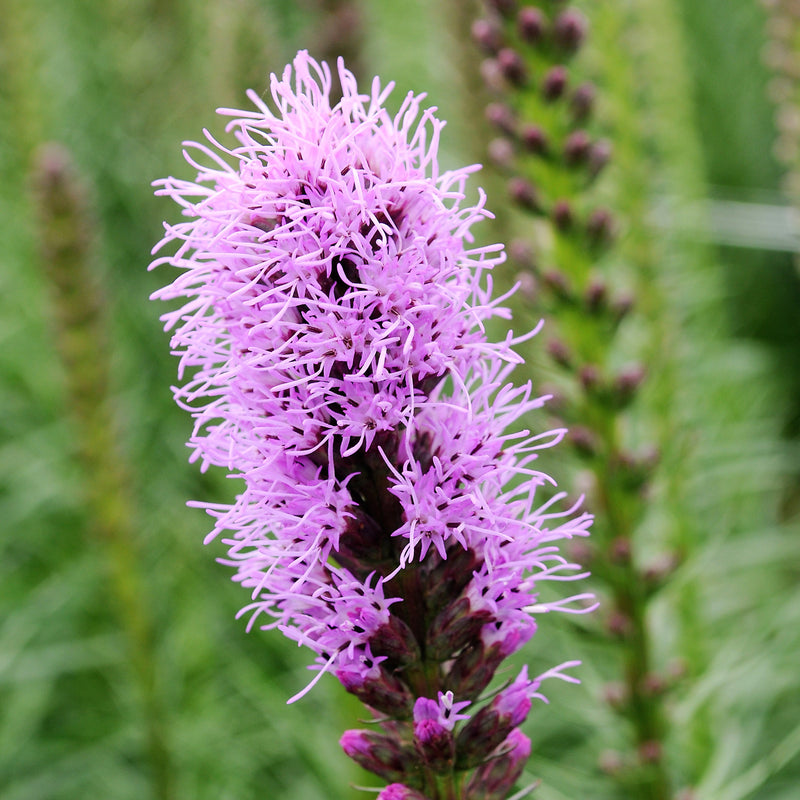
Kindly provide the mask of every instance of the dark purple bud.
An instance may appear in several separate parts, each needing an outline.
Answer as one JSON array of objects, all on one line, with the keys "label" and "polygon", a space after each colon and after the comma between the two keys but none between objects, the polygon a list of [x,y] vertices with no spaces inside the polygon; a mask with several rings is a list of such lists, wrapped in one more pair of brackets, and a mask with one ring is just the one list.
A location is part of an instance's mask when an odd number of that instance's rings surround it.
[{"label": "dark purple bud", "polygon": [[516,121],[515,116],[511,108],[504,103],[498,102],[493,102],[488,104],[485,111],[486,119],[495,127],[504,133],[510,135],[515,135],[516,131]]},{"label": "dark purple bud", "polygon": [[593,456],[597,453],[598,443],[596,435],[588,428],[584,426],[572,426],[569,432],[569,439],[575,448],[581,455],[588,456]]},{"label": "dark purple bud", "polygon": [[381,625],[369,640],[370,649],[375,656],[385,656],[401,666],[417,662],[421,656],[416,638],[408,625],[396,616],[390,615],[389,622]]},{"label": "dark purple bud", "polygon": [[555,362],[564,367],[568,367],[571,365],[572,357],[570,350],[564,342],[558,339],[553,338],[548,341],[546,348],[549,355]]},{"label": "dark purple bud", "polygon": [[351,516],[339,540],[339,549],[333,554],[338,563],[356,574],[371,571],[376,553],[380,553],[380,541],[382,534],[382,530],[372,518],[356,506],[351,511]]},{"label": "dark purple bud", "polygon": [[619,407],[623,407],[629,403],[634,397],[638,389],[644,380],[646,374],[646,370],[644,366],[640,364],[634,364],[624,368],[619,372],[614,380],[613,387],[614,400]]},{"label": "dark purple bud", "polygon": [[520,138],[525,148],[530,152],[539,155],[546,153],[548,149],[548,142],[547,137],[543,130],[538,126],[534,124],[525,124],[520,131]]},{"label": "dark purple bud", "polygon": [[489,705],[484,707],[464,725],[456,740],[457,764],[460,769],[472,768],[485,761],[487,751],[491,751],[497,746],[519,725],[525,720],[531,707],[531,700],[529,696],[529,682],[525,680],[515,682],[498,694]]},{"label": "dark purple bud", "polygon": [[450,549],[447,554],[447,559],[432,560],[433,568],[425,576],[427,591],[426,599],[429,609],[436,611],[443,609],[460,596],[463,590],[471,580],[473,571],[478,567],[479,562],[473,550],[466,550],[459,546]]},{"label": "dark purple bud", "polygon": [[582,13],[575,9],[571,8],[559,14],[555,21],[553,28],[553,39],[558,46],[569,53],[575,52],[581,45],[585,39],[588,28],[588,22]]},{"label": "dark purple bud", "polygon": [[559,65],[551,68],[546,74],[542,82],[541,89],[542,95],[546,101],[552,102],[562,97],[566,89],[568,78],[568,74],[567,69],[563,66]]},{"label": "dark purple bud", "polygon": [[563,300],[571,298],[572,294],[570,283],[565,273],[557,269],[551,268],[542,273],[542,281],[556,297]]},{"label": "dark purple bud", "polygon": [[520,777],[531,752],[531,740],[519,730],[515,728],[498,747],[490,760],[480,766],[472,776],[468,785],[466,797],[470,800],[504,800]]},{"label": "dark purple bud", "polygon": [[617,295],[611,302],[611,310],[617,323],[621,322],[632,310],[635,303],[635,298],[630,292],[625,292]]},{"label": "dark purple bud", "polygon": [[546,18],[540,9],[530,6],[525,6],[519,12],[517,18],[517,25],[519,34],[522,40],[530,44],[538,44],[542,39],[545,33],[547,26]]},{"label": "dark purple bud", "polygon": [[606,209],[595,209],[590,215],[586,225],[587,234],[591,242],[596,245],[605,244],[609,242],[613,237],[613,218],[610,212]]},{"label": "dark purple bud", "polygon": [[573,132],[568,136],[564,145],[564,158],[566,163],[570,166],[574,166],[586,163],[589,156],[591,145],[591,141],[589,135],[584,130],[579,130]]},{"label": "dark purple bud", "polygon": [[505,17],[510,17],[516,10],[516,0],[487,0],[487,7],[496,11],[501,15]]},{"label": "dark purple bud", "polygon": [[604,281],[598,278],[595,278],[590,281],[585,293],[585,301],[587,309],[592,313],[596,313],[602,310],[605,306],[607,291],[607,287]]},{"label": "dark purple bud", "polygon": [[538,211],[541,207],[536,189],[531,182],[524,178],[516,176],[509,180],[507,186],[509,195],[511,199],[525,209],[531,211]]},{"label": "dark purple bud", "polygon": [[396,719],[409,720],[412,716],[414,699],[407,686],[393,674],[378,666],[380,672],[379,677],[375,679],[368,678],[362,679],[357,673],[345,670],[336,671],[336,676],[347,691],[355,696],[364,704]]},{"label": "dark purple bud", "polygon": [[500,714],[489,706],[485,706],[473,717],[466,724],[460,731],[456,740],[457,759],[456,764],[458,769],[468,769],[476,766],[485,760],[487,752],[492,750],[507,736],[510,731],[503,723]]},{"label": "dark purple bud", "polygon": [[554,224],[560,231],[565,232],[570,229],[574,220],[574,217],[571,205],[568,200],[562,199],[558,199],[554,204],[551,210],[551,216]]},{"label": "dark purple bud", "polygon": [[495,55],[502,46],[503,39],[501,30],[495,21],[484,18],[476,20],[473,24],[471,31],[473,39],[480,48],[489,55]]},{"label": "dark purple bud", "polygon": [[391,735],[365,730],[347,730],[340,739],[340,744],[347,755],[365,769],[388,781],[397,781],[408,780],[408,776],[414,774],[418,769],[418,756],[414,748]]},{"label": "dark purple bud", "polygon": [[436,771],[440,771],[449,765],[453,765],[455,754],[455,743],[453,734],[434,719],[424,719],[414,722],[414,737],[416,749],[426,765]]},{"label": "dark purple bud", "polygon": [[445,608],[433,621],[428,631],[427,638],[427,645],[429,656],[436,660],[445,660],[452,657],[468,644],[476,640],[482,627],[492,621],[493,617],[490,611],[482,609],[472,612],[469,599],[465,597],[461,597]]},{"label": "dark purple bud", "polygon": [[593,111],[596,95],[596,89],[591,83],[584,83],[576,88],[572,95],[571,102],[571,106],[574,117],[577,122],[585,121]]},{"label": "dark purple bud", "polygon": [[524,61],[518,52],[511,48],[506,47],[501,49],[497,55],[497,62],[502,74],[512,85],[519,86],[524,83],[527,77],[527,69]]},{"label": "dark purple bud", "polygon": [[486,648],[482,641],[478,640],[468,647],[454,660],[446,677],[446,689],[452,691],[456,696],[466,699],[474,699],[491,681],[497,668],[505,657],[498,647]]},{"label": "dark purple bud", "polygon": [[626,537],[616,537],[611,544],[609,554],[611,562],[620,565],[625,565],[631,563],[632,549],[630,539]]},{"label": "dark purple bud", "polygon": [[502,137],[496,137],[489,142],[488,149],[488,154],[491,161],[497,166],[507,168],[513,163],[514,153],[513,143],[508,138]]},{"label": "dark purple bud", "polygon": [[588,394],[597,390],[601,383],[601,373],[598,367],[592,364],[585,364],[580,369],[578,373],[578,378],[582,388]]},{"label": "dark purple bud", "polygon": [[589,166],[590,172],[593,177],[598,175],[610,161],[612,154],[612,146],[610,141],[604,139],[596,142],[591,146],[589,154]]}]

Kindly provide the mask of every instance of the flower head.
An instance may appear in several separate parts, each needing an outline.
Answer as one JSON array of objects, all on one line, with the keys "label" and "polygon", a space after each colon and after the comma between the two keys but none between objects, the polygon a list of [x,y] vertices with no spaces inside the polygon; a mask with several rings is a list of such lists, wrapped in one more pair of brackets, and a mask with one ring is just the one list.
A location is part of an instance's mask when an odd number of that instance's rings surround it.
[{"label": "flower head", "polygon": [[[505,432],[521,415],[542,405],[529,386],[510,385],[509,373],[519,362],[511,333],[501,343],[487,340],[485,321],[508,313],[491,294],[490,270],[503,260],[502,246],[474,246],[470,226],[488,216],[482,192],[473,206],[465,202],[465,183],[476,167],[441,172],[436,157],[442,122],[411,93],[393,115],[383,106],[393,86],[362,92],[340,61],[341,100],[332,105],[330,69],[301,52],[281,76],[271,78],[272,108],[251,91],[255,111],[227,111],[236,145],[188,143],[187,159],[198,171],[195,182],[167,178],[157,191],[180,203],[188,220],[168,227],[157,250],[171,243],[175,252],[156,258],[183,271],[157,298],[184,300],[184,306],[163,316],[186,379],[174,394],[196,419],[190,444],[203,466],[220,465],[245,481],[234,504],[205,506],[217,523],[208,539],[223,535],[230,564],[253,598],[241,613],[313,650],[320,674],[331,669],[348,689],[382,713],[417,728],[431,763],[451,763],[456,724],[491,678],[498,663],[533,635],[537,577],[564,579],[574,566],[557,555],[554,540],[587,534],[590,518],[586,514],[550,527],[552,500],[536,505],[536,489],[552,480],[534,466],[539,450],[560,441],[563,430],[537,435]],[[390,780],[401,773],[407,752],[387,734],[346,734],[345,747]],[[438,702],[423,698],[438,690]]]}]

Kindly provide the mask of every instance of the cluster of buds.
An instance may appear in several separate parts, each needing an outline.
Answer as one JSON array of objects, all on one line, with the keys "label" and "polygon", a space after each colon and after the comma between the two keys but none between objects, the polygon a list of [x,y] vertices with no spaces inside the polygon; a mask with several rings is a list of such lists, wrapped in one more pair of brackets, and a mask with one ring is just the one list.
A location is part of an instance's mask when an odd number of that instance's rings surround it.
[{"label": "cluster of buds", "polygon": [[[489,144],[489,158],[508,175],[508,192],[513,202],[524,209],[551,220],[559,231],[598,250],[611,242],[614,229],[613,219],[607,209],[575,204],[580,195],[601,173],[611,157],[610,143],[604,139],[593,137],[588,129],[594,105],[595,87],[589,82],[575,80],[571,64],[587,34],[587,20],[579,10],[557,3],[546,3],[547,11],[535,5],[518,5],[514,2],[487,2],[486,15],[475,22],[472,31],[474,40],[484,55],[482,70],[487,86],[496,97],[486,109],[487,118],[498,134]],[[549,191],[554,174],[562,174],[561,193],[554,195]]]},{"label": "cluster of buds", "polygon": [[494,96],[485,113],[498,134],[489,149],[492,161],[507,176],[510,198],[526,215],[528,240],[510,250],[522,271],[519,278],[529,304],[550,317],[546,347],[556,378],[559,423],[570,424],[569,439],[581,467],[581,488],[598,517],[591,546],[580,541],[572,549],[573,557],[590,562],[595,582],[607,593],[604,633],[609,646],[624,654],[627,702],[609,706],[631,724],[635,739],[619,776],[640,797],[665,796],[669,782],[661,766],[663,729],[660,696],[648,690],[654,681],[646,619],[648,601],[681,561],[677,554],[667,553],[652,565],[640,564],[635,533],[647,510],[647,500],[658,461],[658,448],[633,446],[625,439],[647,371],[633,354],[620,358],[615,345],[622,322],[628,319],[635,301],[615,269],[619,264],[611,248],[619,225],[609,210],[597,202],[596,181],[611,157],[611,144],[594,132],[595,87],[581,77],[580,50],[588,35],[588,20],[569,3],[546,0],[524,4],[508,0],[485,0],[485,15],[473,24],[473,38],[485,57],[481,71]]},{"label": "cluster of buds", "polygon": [[796,0],[761,0],[767,12],[766,34],[767,39],[762,52],[763,61],[773,74],[768,86],[768,93],[775,106],[774,122],[777,134],[773,149],[774,156],[786,169],[783,185],[784,192],[795,207],[800,209],[800,2]]},{"label": "cluster of buds", "polygon": [[553,481],[535,467],[539,451],[558,442],[566,431],[506,433],[508,426],[544,402],[528,385],[516,387],[507,379],[519,361],[511,334],[500,343],[487,341],[485,321],[508,314],[491,295],[490,269],[503,260],[502,246],[471,246],[470,227],[487,215],[482,194],[476,206],[463,207],[465,183],[474,167],[439,173],[436,150],[443,124],[410,93],[393,116],[383,106],[392,88],[375,80],[366,94],[339,60],[340,101],[331,102],[332,72],[303,53],[270,85],[275,111],[252,91],[253,111],[226,110],[237,145],[189,143],[186,158],[199,171],[196,181],[164,179],[158,191],[180,203],[189,221],[169,226],[157,249],[173,243],[177,251],[154,260],[183,270],[157,297],[184,300],[184,306],[163,316],[187,381],[175,391],[177,402],[194,414],[193,457],[243,478],[244,489],[233,505],[204,505],[217,522],[208,540],[222,535],[236,580],[251,591],[250,624],[277,629],[315,654],[316,676],[296,699],[328,672],[375,714],[372,729],[346,732],[341,741],[345,753],[389,783],[381,800],[503,799],[520,776],[530,745],[519,729],[546,676],[574,681],[558,667],[532,680],[526,671],[492,697],[485,696],[499,665],[533,636],[539,612],[588,610],[588,594],[543,604],[537,596],[540,581],[581,578],[578,566],[558,553],[557,540],[586,536],[592,518],[557,508],[561,495],[540,491]]}]

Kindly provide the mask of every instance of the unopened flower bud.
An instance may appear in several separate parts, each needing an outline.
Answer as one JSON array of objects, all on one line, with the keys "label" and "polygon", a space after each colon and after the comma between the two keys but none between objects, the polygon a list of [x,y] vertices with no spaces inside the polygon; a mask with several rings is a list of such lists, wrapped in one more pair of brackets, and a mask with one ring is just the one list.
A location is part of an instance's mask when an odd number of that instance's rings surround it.
[{"label": "unopened flower bud", "polygon": [[542,281],[550,290],[555,296],[563,300],[569,300],[572,296],[572,289],[566,274],[560,270],[552,268],[542,272]]},{"label": "unopened flower bud", "polygon": [[529,271],[535,269],[535,255],[533,246],[527,239],[513,239],[510,243],[508,249],[510,259],[521,268]]},{"label": "unopened flower bud", "polygon": [[514,150],[513,145],[510,140],[504,137],[496,137],[489,142],[488,149],[488,154],[491,161],[496,165],[500,167],[507,168],[512,164],[514,156]]},{"label": "unopened flower bud", "polygon": [[463,590],[471,580],[473,571],[479,566],[479,562],[473,550],[456,547],[450,550],[446,559],[439,560],[431,570],[425,572],[425,578],[428,586],[427,597],[428,608],[437,612],[445,608],[454,600],[460,597]]},{"label": "unopened flower bud", "polygon": [[604,281],[598,278],[594,278],[590,282],[585,292],[585,301],[587,310],[592,313],[596,313],[600,311],[604,308],[607,294],[607,287]]},{"label": "unopened flower bud", "polygon": [[511,731],[524,721],[531,706],[531,701],[527,694],[527,688],[513,684],[494,698],[490,705],[483,708],[462,728],[456,740],[457,764],[460,769],[468,769],[476,766],[485,760],[487,751],[491,751],[505,739]]},{"label": "unopened flower bud", "polygon": [[486,86],[490,91],[499,94],[503,93],[505,89],[505,84],[503,74],[496,58],[487,58],[482,61],[480,67],[480,72]]},{"label": "unopened flower bud", "polygon": [[632,554],[631,542],[629,538],[620,536],[614,539],[611,544],[609,554],[611,562],[618,565],[625,565],[630,563]]},{"label": "unopened flower bud", "polygon": [[599,368],[593,364],[585,364],[580,369],[578,375],[579,381],[584,391],[590,393],[597,389],[601,382],[601,373]]},{"label": "unopened flower bud", "polygon": [[553,38],[557,45],[567,52],[572,53],[578,50],[585,39],[588,27],[588,22],[582,13],[575,9],[571,8],[564,11],[556,18],[553,28]]},{"label": "unopened flower bud", "polygon": [[512,84],[516,86],[522,85],[525,81],[527,77],[527,69],[524,61],[518,52],[511,48],[506,47],[501,49],[497,55],[497,62],[501,72],[506,79]]},{"label": "unopened flower bud", "polygon": [[492,20],[484,18],[475,21],[472,26],[471,30],[472,38],[483,51],[490,55],[495,55],[501,47],[503,42],[502,33],[497,23]]},{"label": "unopened flower bud", "polygon": [[571,109],[576,122],[580,122],[585,120],[589,117],[593,110],[596,96],[596,88],[590,83],[584,83],[577,87],[572,94],[571,101]]},{"label": "unopened flower bud", "polygon": [[404,665],[416,662],[420,657],[419,647],[415,637],[408,625],[395,615],[390,615],[388,622],[380,626],[369,639],[370,649],[377,656],[381,655],[387,657],[397,664]]},{"label": "unopened flower bud", "polygon": [[609,633],[616,638],[623,639],[628,637],[632,631],[632,623],[629,617],[619,610],[615,610],[610,615],[606,622],[606,626]]},{"label": "unopened flower bud", "polygon": [[485,113],[487,120],[495,127],[504,133],[510,135],[514,135],[516,128],[516,121],[514,113],[510,107],[506,104],[501,102],[492,102],[487,105]]},{"label": "unopened flower bud", "polygon": [[532,6],[525,6],[519,12],[517,18],[517,27],[521,39],[530,44],[538,44],[542,39],[547,27],[547,22],[543,13],[540,9]]},{"label": "unopened flower bud", "polygon": [[345,670],[337,670],[336,676],[347,691],[355,696],[366,705],[392,717],[398,719],[410,719],[412,711],[414,699],[408,687],[394,675],[381,667],[376,667],[379,674],[377,678],[363,677],[357,673]]},{"label": "unopened flower bud", "polygon": [[638,389],[644,380],[646,374],[646,370],[644,366],[640,364],[634,364],[622,369],[615,378],[613,384],[613,393],[615,404],[619,407],[624,407],[633,399]]},{"label": "unopened flower bud", "polygon": [[546,348],[549,355],[555,362],[564,367],[570,367],[572,360],[572,355],[566,344],[561,340],[553,338],[548,340]]},{"label": "unopened flower bud", "polygon": [[554,204],[551,210],[551,214],[554,224],[560,231],[565,232],[571,228],[574,218],[571,204],[566,199],[559,199]]},{"label": "unopened flower bud", "polygon": [[529,271],[524,271],[517,274],[516,278],[516,282],[519,286],[519,290],[521,294],[526,300],[533,301],[537,298],[538,283],[535,276]]},{"label": "unopened flower bud", "polygon": [[623,292],[614,297],[611,303],[611,310],[617,323],[621,322],[631,311],[635,303],[635,297],[629,292]]},{"label": "unopened flower bud", "polygon": [[440,770],[447,765],[453,763],[455,752],[455,744],[452,732],[443,727],[440,723],[432,719],[423,719],[414,723],[414,735],[415,745],[420,756],[427,766],[436,770]]},{"label": "unopened flower bud", "polygon": [[602,209],[595,209],[590,215],[586,225],[586,229],[590,242],[596,245],[608,243],[611,239],[613,235],[613,218],[609,210]]},{"label": "unopened flower bud", "polygon": [[588,456],[594,456],[597,452],[598,444],[596,435],[587,427],[575,425],[571,427],[569,433],[570,440],[575,448],[581,455]]},{"label": "unopened flower bud", "polygon": [[553,67],[546,73],[542,82],[541,89],[542,95],[546,101],[552,102],[562,97],[566,89],[568,77],[567,69],[563,66],[559,65]]},{"label": "unopened flower bud", "polygon": [[603,139],[596,142],[590,147],[588,161],[590,174],[595,177],[601,172],[611,159],[612,151],[611,143],[607,140]]},{"label": "unopened flower bud", "polygon": [[591,146],[591,141],[589,135],[584,130],[579,130],[573,132],[568,136],[564,145],[564,158],[567,165],[572,166],[580,165],[586,163],[588,158]]},{"label": "unopened flower bud", "polygon": [[538,193],[532,183],[528,180],[519,176],[515,176],[509,180],[507,187],[509,195],[511,199],[525,209],[531,211],[537,211],[541,209]]},{"label": "unopened flower bud", "polygon": [[504,800],[520,777],[531,751],[531,740],[518,729],[514,729],[497,748],[491,759],[477,769],[468,784],[466,797],[470,800]]},{"label": "unopened flower bud", "polygon": [[548,139],[542,128],[534,124],[524,124],[520,132],[520,138],[525,148],[530,152],[539,155],[546,153],[548,150]]},{"label": "unopened flower bud", "polygon": [[461,597],[446,608],[434,619],[428,631],[427,648],[430,657],[440,660],[444,660],[450,658],[472,640],[476,639],[482,627],[492,620],[492,613],[485,609],[471,610],[469,598]]},{"label": "unopened flower bud", "polygon": [[464,649],[453,662],[446,677],[446,688],[452,691],[457,696],[471,699],[477,696],[491,681],[497,668],[505,656],[499,647],[487,648],[479,638],[475,643]]},{"label": "unopened flower bud", "polygon": [[340,744],[347,755],[365,769],[389,781],[400,781],[417,771],[418,756],[414,748],[391,735],[365,730],[347,730],[340,739]]}]

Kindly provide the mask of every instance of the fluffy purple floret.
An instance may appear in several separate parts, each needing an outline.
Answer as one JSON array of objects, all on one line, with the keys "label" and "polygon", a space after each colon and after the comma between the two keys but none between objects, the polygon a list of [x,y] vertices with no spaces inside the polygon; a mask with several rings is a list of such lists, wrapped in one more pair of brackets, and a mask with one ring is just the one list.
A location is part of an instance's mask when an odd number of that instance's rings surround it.
[{"label": "fluffy purple floret", "polygon": [[441,173],[436,155],[442,123],[411,94],[393,116],[383,107],[392,85],[360,93],[352,75],[339,63],[342,100],[330,105],[331,72],[301,51],[281,77],[272,76],[272,109],[251,91],[255,111],[227,111],[236,145],[187,143],[186,158],[198,171],[195,181],[164,179],[157,190],[181,205],[188,220],[168,227],[160,245],[173,251],[154,260],[183,270],[157,297],[185,304],[164,316],[185,382],[174,390],[177,401],[194,415],[193,458],[243,478],[244,488],[233,505],[204,505],[217,522],[208,539],[222,535],[236,579],[251,591],[250,622],[276,628],[316,653],[319,667],[365,678],[376,669],[368,644],[402,601],[395,575],[429,557],[445,559],[454,547],[472,551],[477,566],[466,591],[471,607],[492,613],[481,639],[506,655],[523,644],[536,629],[530,612],[552,608],[537,605],[536,580],[565,578],[576,567],[557,554],[553,541],[586,533],[591,519],[536,503],[536,488],[551,480],[533,466],[539,450],[555,444],[565,433],[504,433],[521,415],[543,404],[528,385],[516,388],[507,381],[518,359],[511,334],[502,342],[488,342],[483,323],[508,314],[491,295],[490,270],[504,258],[501,246],[474,246],[469,228],[487,215],[482,193],[474,206],[465,202],[465,182],[476,166]]}]

